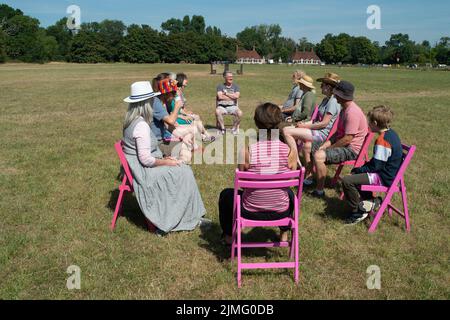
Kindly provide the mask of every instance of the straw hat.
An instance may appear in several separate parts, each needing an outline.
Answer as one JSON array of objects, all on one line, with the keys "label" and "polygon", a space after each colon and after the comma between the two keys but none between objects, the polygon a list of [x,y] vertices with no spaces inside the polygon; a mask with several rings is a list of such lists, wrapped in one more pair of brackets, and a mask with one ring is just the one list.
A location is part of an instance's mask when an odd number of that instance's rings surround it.
[{"label": "straw hat", "polygon": [[330,85],[334,87],[338,86],[337,85],[341,80],[340,76],[334,73],[328,73],[322,78],[317,79],[318,82],[322,82]]},{"label": "straw hat", "polygon": [[125,101],[123,102],[130,103],[134,103],[146,100],[160,95],[160,93],[158,92],[154,92],[152,87],[149,81],[140,81],[142,82],[137,82],[132,84],[131,87],[131,95],[123,100]]},{"label": "straw hat", "polygon": [[302,84],[309,88],[314,89],[316,89],[315,88],[313,84],[314,81],[310,76],[306,75],[299,80],[297,80],[297,83]]}]

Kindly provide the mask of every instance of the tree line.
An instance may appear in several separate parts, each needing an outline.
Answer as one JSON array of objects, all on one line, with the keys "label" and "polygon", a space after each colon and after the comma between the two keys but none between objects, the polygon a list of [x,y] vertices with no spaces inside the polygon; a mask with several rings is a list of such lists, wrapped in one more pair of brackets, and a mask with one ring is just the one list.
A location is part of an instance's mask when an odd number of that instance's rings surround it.
[{"label": "tree line", "polygon": [[297,41],[282,36],[282,29],[278,24],[247,27],[237,34],[235,38],[224,35],[220,29],[214,26],[207,26],[203,16],[186,16],[182,19],[171,18],[161,24],[161,30],[154,29],[148,25],[140,25],[134,24],[127,26],[121,21],[113,20],[85,23],[75,32],[67,28],[67,18],[62,18],[53,25],[43,29],[38,19],[24,15],[22,11],[3,4],[0,8],[0,62],[11,61],[36,62],[63,61],[78,63],[124,62],[135,63],[209,63],[215,61],[234,61],[236,57],[236,47],[249,50],[255,49],[261,56],[287,62],[295,51],[315,51],[325,63],[359,63],[364,64],[385,63],[390,64],[431,63],[450,64],[450,37],[443,37],[433,46],[427,41],[417,43],[411,40],[407,34],[393,34],[383,46],[365,37],[356,37],[343,33],[338,35],[328,34],[317,44],[313,44],[304,37]]}]

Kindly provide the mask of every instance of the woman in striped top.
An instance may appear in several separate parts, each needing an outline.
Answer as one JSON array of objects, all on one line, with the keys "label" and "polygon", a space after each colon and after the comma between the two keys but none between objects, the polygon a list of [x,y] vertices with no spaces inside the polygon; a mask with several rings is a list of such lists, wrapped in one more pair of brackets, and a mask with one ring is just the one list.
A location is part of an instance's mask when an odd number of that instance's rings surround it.
[{"label": "woman in striped top", "polygon": [[[281,111],[277,105],[270,103],[266,103],[257,107],[254,118],[255,123],[259,131],[259,137],[258,141],[241,151],[241,158],[243,163],[238,166],[240,171],[247,171],[259,174],[267,174],[272,175],[286,172],[297,169],[297,158],[295,150],[291,151],[287,144],[281,141],[279,126],[282,121]],[[260,189],[262,190],[249,189],[239,192],[242,196],[242,208],[241,213],[244,218],[252,220],[277,220],[285,218],[292,215],[294,194],[289,188],[284,189]],[[233,189],[226,189],[220,194],[219,205],[220,220],[226,244],[231,244],[233,210]],[[287,228],[281,231],[281,241],[287,241]]]}]

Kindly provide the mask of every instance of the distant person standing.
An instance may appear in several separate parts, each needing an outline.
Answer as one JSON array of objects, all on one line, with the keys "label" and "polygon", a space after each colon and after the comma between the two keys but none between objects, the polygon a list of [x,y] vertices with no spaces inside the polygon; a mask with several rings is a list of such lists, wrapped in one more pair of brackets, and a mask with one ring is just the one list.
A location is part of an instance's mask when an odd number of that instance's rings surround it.
[{"label": "distant person standing", "polygon": [[219,85],[217,88],[216,102],[216,113],[217,127],[221,135],[226,133],[224,122],[224,115],[231,115],[234,117],[232,133],[236,136],[239,132],[239,128],[241,119],[243,114],[239,107],[238,101],[240,97],[240,87],[233,83],[233,72],[225,71],[223,77],[224,75],[224,83]]}]

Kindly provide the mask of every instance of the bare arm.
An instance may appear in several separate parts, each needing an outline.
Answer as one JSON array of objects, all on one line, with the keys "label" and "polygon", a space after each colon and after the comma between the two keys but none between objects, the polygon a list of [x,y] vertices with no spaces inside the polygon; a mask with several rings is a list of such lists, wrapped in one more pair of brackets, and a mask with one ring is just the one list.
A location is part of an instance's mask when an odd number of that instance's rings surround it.
[{"label": "bare arm", "polygon": [[332,148],[346,147],[350,144],[354,137],[354,135],[346,135],[340,139],[332,145],[329,147]]},{"label": "bare arm", "polygon": [[249,151],[248,148],[245,148],[241,150],[240,154],[238,167],[239,171],[248,171],[248,170],[250,167]]},{"label": "bare arm", "polygon": [[170,126],[175,126],[179,111],[182,106],[182,105],[181,101],[178,101],[175,105],[174,109],[170,115],[163,118],[163,121]]},{"label": "bare arm", "polygon": [[288,161],[288,165],[289,169],[294,170],[298,169],[297,168],[297,148],[293,149],[292,148],[289,154]]},{"label": "bare arm", "polygon": [[307,128],[313,130],[320,130],[326,128],[330,122],[332,118],[332,115],[328,113],[327,113],[321,122],[311,123],[313,122],[307,123],[301,123],[296,126],[299,128]]}]

